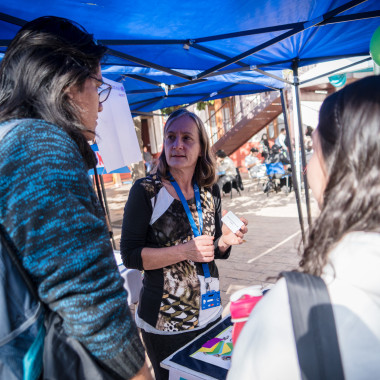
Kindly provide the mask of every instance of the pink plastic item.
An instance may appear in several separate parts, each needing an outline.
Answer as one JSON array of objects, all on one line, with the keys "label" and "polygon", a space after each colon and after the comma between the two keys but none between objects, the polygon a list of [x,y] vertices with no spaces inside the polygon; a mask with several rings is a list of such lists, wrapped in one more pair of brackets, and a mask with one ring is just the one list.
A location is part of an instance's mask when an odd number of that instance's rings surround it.
[{"label": "pink plastic item", "polygon": [[230,303],[231,320],[233,323],[232,340],[234,345],[235,345],[239,335],[252,310],[259,300],[263,297],[262,288],[260,285],[257,285],[246,288],[240,290],[232,294],[230,298],[231,304]]}]

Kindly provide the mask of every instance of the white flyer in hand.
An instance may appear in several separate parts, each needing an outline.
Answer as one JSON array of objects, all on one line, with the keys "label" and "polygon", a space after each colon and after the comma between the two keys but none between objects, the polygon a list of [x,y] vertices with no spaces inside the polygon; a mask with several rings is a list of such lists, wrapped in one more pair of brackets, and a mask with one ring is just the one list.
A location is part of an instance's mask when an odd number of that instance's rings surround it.
[{"label": "white flyer in hand", "polygon": [[231,211],[230,211],[221,219],[224,224],[234,233],[235,233],[245,224]]}]

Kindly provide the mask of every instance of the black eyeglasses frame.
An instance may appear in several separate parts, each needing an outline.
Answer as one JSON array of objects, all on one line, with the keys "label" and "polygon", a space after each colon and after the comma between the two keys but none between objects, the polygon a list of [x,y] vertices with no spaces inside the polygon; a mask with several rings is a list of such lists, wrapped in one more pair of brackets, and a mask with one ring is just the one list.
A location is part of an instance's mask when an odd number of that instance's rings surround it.
[{"label": "black eyeglasses frame", "polygon": [[[99,103],[101,104],[105,102],[108,98],[111,92],[112,88],[112,86],[93,76],[89,75],[89,77],[101,83],[101,85],[98,89]],[[106,95],[103,95],[104,99],[101,100],[102,93]],[[107,88],[102,88],[102,86],[104,86]],[[100,92],[99,90],[100,88]]]}]

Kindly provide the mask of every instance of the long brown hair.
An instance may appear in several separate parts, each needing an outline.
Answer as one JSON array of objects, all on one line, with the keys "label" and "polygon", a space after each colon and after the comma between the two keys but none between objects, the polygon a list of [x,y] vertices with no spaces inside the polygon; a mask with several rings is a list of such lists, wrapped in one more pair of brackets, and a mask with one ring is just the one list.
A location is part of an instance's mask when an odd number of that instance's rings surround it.
[{"label": "long brown hair", "polygon": [[363,231],[380,232],[380,80],[380,76],[362,79],[329,96],[322,104],[317,132],[321,143],[321,148],[327,172],[328,180],[323,196],[323,202],[320,215],[311,228],[301,263],[301,270],[319,276],[328,261],[328,255],[331,250],[345,234],[355,231]]},{"label": "long brown hair", "polygon": [[[189,117],[194,121],[197,126],[201,148],[201,155],[198,159],[193,176],[193,180],[201,187],[211,187],[216,181],[215,159],[211,149],[208,137],[202,120],[195,114],[183,108],[181,108],[173,112],[169,117],[165,125],[164,132],[164,140],[165,138],[165,134],[169,126],[173,121],[183,117]],[[168,179],[169,167],[166,160],[165,152],[165,148],[164,146],[158,161],[157,172],[162,178]]]},{"label": "long brown hair", "polygon": [[16,118],[27,118],[42,119],[63,128],[77,144],[83,157],[89,166],[96,165],[96,160],[83,132],[92,133],[81,124],[78,109],[69,100],[66,90],[69,86],[76,85],[81,88],[89,75],[96,73],[106,48],[96,43],[91,35],[81,26],[67,19],[53,16],[43,16],[27,23],[18,32],[9,46],[1,63],[0,70],[0,121]]}]

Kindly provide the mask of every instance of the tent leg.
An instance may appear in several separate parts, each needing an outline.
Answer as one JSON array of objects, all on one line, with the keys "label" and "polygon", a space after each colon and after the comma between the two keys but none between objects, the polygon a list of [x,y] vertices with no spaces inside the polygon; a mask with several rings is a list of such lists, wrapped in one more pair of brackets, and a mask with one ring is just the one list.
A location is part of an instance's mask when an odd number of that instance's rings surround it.
[{"label": "tent leg", "polygon": [[299,88],[298,65],[298,61],[294,59],[293,66],[293,72],[295,91],[295,104],[297,112],[299,132],[300,145],[301,149],[302,167],[304,187],[306,203],[308,224],[310,227],[312,222],[311,217],[310,200],[309,193],[309,189],[306,172],[306,159],[304,142],[303,133],[301,112],[300,95]]},{"label": "tent leg", "polygon": [[116,249],[116,244],[114,239],[113,234],[111,219],[106,194],[103,177],[104,176],[100,175],[100,180],[102,191],[103,198],[106,210],[106,216],[108,219],[109,227],[111,234],[111,238],[113,249]]},{"label": "tent leg", "polygon": [[[289,152],[290,159],[292,171],[292,179],[294,191],[295,191],[297,207],[298,211],[299,221],[301,228],[302,240],[305,245],[305,233],[303,217],[301,205],[300,189],[298,185],[296,170],[294,159],[293,150],[290,143]],[[281,101],[284,118],[285,129],[288,137],[290,137],[287,113],[286,102],[283,89],[280,90],[281,97]]]}]

